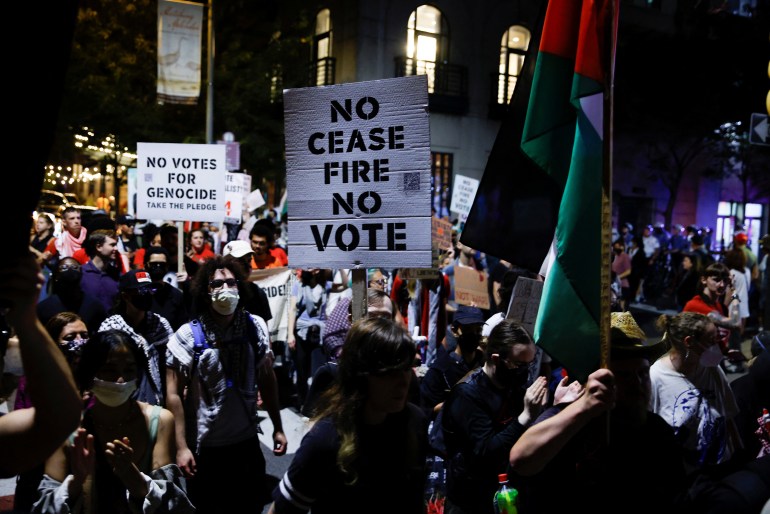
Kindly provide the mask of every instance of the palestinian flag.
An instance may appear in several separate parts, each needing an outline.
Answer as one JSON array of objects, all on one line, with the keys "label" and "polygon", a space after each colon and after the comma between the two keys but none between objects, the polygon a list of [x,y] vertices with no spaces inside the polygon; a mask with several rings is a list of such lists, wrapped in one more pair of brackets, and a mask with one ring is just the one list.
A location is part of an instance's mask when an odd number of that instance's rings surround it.
[{"label": "palestinian flag", "polygon": [[521,145],[523,150],[562,190],[554,241],[555,258],[546,277],[534,332],[535,342],[566,368],[571,377],[582,381],[600,365],[600,335],[602,258],[601,221],[602,191],[604,159],[604,109],[611,69],[616,27],[617,0],[549,0]]}]

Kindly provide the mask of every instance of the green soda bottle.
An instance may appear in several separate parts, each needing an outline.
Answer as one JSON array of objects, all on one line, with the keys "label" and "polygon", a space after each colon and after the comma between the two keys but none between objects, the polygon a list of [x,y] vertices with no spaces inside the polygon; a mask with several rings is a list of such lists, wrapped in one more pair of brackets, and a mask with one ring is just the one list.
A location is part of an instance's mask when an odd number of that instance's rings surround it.
[{"label": "green soda bottle", "polygon": [[518,514],[517,503],[518,495],[518,491],[514,488],[508,486],[508,478],[507,473],[498,474],[499,487],[494,496],[493,504],[495,514]]}]

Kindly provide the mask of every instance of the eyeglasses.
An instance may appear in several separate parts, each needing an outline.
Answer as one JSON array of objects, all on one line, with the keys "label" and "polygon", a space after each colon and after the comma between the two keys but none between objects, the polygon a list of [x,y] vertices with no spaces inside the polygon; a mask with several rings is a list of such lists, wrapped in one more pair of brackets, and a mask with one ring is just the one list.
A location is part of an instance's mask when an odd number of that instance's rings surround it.
[{"label": "eyeglasses", "polygon": [[534,361],[532,362],[515,361],[511,361],[507,359],[502,359],[506,364],[508,368],[512,369],[523,368],[528,368],[532,365]]},{"label": "eyeglasses", "polygon": [[89,338],[89,333],[87,332],[75,332],[65,335],[60,339],[70,342],[75,340],[79,338],[83,340],[88,340]]},{"label": "eyeglasses", "polygon": [[57,267],[57,271],[64,271],[73,270],[77,271],[81,269],[80,265],[75,264],[67,265],[69,264],[65,264]]},{"label": "eyeglasses", "polygon": [[229,278],[227,279],[214,279],[209,282],[209,286],[214,289],[222,288],[225,284],[229,287],[236,287],[239,281],[233,278]]}]

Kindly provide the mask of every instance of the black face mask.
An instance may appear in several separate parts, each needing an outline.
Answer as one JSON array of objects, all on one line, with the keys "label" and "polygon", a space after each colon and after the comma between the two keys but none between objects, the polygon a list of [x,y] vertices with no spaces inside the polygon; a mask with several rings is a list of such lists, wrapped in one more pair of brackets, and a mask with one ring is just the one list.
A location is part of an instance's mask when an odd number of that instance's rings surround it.
[{"label": "black face mask", "polygon": [[464,334],[457,338],[458,347],[459,346],[462,353],[470,353],[474,351],[479,345],[480,341],[480,335],[472,335]]},{"label": "black face mask", "polygon": [[168,265],[165,263],[149,263],[148,266],[148,271],[151,278],[154,282],[158,282],[162,281],[164,277],[168,272]]},{"label": "black face mask", "polygon": [[623,249],[614,248],[613,250],[615,254],[621,254],[623,251]]},{"label": "black face mask", "polygon": [[153,301],[153,296],[150,294],[139,294],[131,297],[130,301],[135,308],[142,311],[148,311],[151,309]]},{"label": "black face mask", "polygon": [[525,366],[521,366],[514,368],[508,368],[506,364],[502,362],[496,366],[495,375],[498,381],[506,388],[510,388],[523,386],[527,380],[529,372],[529,368]]},{"label": "black face mask", "polygon": [[55,278],[56,283],[61,287],[67,288],[71,287],[75,287],[79,286],[81,280],[82,272],[78,270],[74,270],[70,269],[58,273]]}]

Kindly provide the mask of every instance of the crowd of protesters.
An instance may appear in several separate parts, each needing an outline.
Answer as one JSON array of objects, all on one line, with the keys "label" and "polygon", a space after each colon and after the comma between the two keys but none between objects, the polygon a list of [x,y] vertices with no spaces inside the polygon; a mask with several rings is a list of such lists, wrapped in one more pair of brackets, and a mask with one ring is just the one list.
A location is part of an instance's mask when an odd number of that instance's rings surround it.
[{"label": "crowd of protesters", "polygon": [[[94,508],[115,494],[114,512],[231,512],[242,508],[256,513],[269,504],[270,512],[406,512],[490,513],[499,474],[507,473],[526,513],[562,510],[579,495],[597,512],[658,510],[755,512],[770,497],[770,436],[761,416],[770,406],[765,345],[768,237],[762,238],[760,256],[748,249],[748,233],[737,231],[727,252],[711,253],[710,232],[693,226],[645,226],[636,236],[630,223],[621,225],[613,237],[612,361],[609,369],[599,369],[584,383],[569,380],[569,370],[535,344],[527,328],[505,317],[518,279],[543,280],[543,276],[461,244],[457,229],[432,278],[414,278],[398,269],[367,270],[368,310],[364,319],[354,322],[351,305],[354,273],[346,269],[299,269],[290,271],[287,340],[277,341],[268,326],[274,316],[254,273],[288,266],[290,250],[287,217],[270,208],[239,225],[185,224],[144,221],[97,212],[84,223],[77,208],[67,208],[57,228],[46,213],[33,220],[29,246],[44,279],[36,308],[40,324],[54,327],[49,335],[66,356],[84,405],[80,425],[49,459],[25,466],[17,512],[78,512]],[[299,450],[276,489],[268,490],[261,447],[258,409],[270,416],[274,455],[283,456],[290,445]],[[659,318],[660,339],[651,345],[629,311],[634,304],[667,297],[677,313]],[[488,282],[488,306],[462,305],[455,300],[455,275],[463,266],[485,274]],[[312,428],[301,441],[288,441],[282,427],[280,408],[291,408],[311,419]],[[724,373],[745,373],[734,388]],[[290,371],[288,381],[277,376],[277,362]],[[34,409],[43,400],[33,395],[23,408]],[[77,325],[65,335],[60,318]],[[754,335],[749,355],[741,344]]]}]

